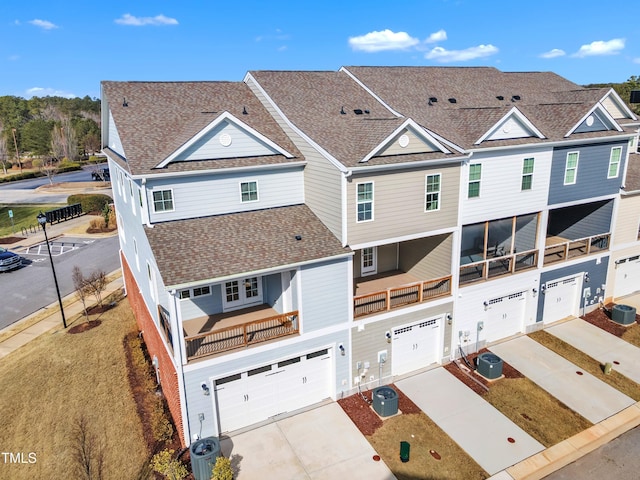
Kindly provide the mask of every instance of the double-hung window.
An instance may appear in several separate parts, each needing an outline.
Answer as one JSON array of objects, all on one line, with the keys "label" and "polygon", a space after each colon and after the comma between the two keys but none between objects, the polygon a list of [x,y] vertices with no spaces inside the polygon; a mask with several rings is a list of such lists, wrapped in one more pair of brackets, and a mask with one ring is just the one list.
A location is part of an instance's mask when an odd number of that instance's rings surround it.
[{"label": "double-hung window", "polygon": [[425,211],[435,211],[440,209],[441,178],[441,174],[435,174],[431,175],[427,175],[425,183]]},{"label": "double-hung window", "polygon": [[240,184],[241,196],[241,202],[253,202],[258,201],[258,187],[256,181],[252,181],[248,182],[243,182]]},{"label": "double-hung window", "polygon": [[521,189],[522,191],[527,190],[531,190],[532,188],[533,177],[534,165],[534,158],[525,158],[523,162]]},{"label": "double-hung window", "polygon": [[564,185],[572,185],[576,183],[577,178],[578,164],[579,156],[579,152],[570,152],[567,153],[565,169]]},{"label": "double-hung window", "polygon": [[172,190],[159,190],[153,192],[153,203],[155,212],[160,212],[173,211],[174,208],[172,194]]},{"label": "double-hung window", "polygon": [[469,167],[468,197],[469,198],[480,197],[480,190],[481,174],[482,164],[471,164]]},{"label": "double-hung window", "polygon": [[607,179],[618,177],[619,173],[621,157],[622,153],[622,147],[613,147],[611,151],[610,160],[608,170],[608,174]]},{"label": "double-hung window", "polygon": [[363,183],[357,184],[357,222],[361,222],[373,220],[373,201],[374,197],[373,186],[373,182]]}]

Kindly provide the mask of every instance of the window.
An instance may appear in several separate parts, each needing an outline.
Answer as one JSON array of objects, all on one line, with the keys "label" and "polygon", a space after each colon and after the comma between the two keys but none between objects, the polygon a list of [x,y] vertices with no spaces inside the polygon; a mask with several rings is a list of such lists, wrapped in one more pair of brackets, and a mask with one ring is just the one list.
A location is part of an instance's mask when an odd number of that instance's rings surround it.
[{"label": "window", "polygon": [[480,197],[481,166],[483,165],[479,164],[470,164],[469,169],[468,197],[469,198]]},{"label": "window", "polygon": [[190,290],[186,289],[188,290],[181,290],[179,294],[179,298],[182,299],[186,299],[191,297],[191,295]]},{"label": "window", "polygon": [[172,192],[171,190],[164,190],[160,191],[154,191],[153,194],[154,211],[156,212],[173,211],[174,207],[173,205]]},{"label": "window", "polygon": [[192,289],[181,290],[179,293],[179,298],[182,299],[189,299],[187,298],[202,296],[211,294],[212,293],[209,285],[201,287],[196,287]]},{"label": "window", "polygon": [[532,190],[532,185],[534,166],[534,158],[525,158],[523,162],[521,189],[522,191],[527,190]]},{"label": "window", "polygon": [[613,147],[611,151],[610,160],[608,170],[608,174],[607,178],[614,178],[618,177],[621,157],[622,151],[622,147]]},{"label": "window", "polygon": [[149,285],[150,292],[152,300],[154,300],[154,302],[156,297],[155,292],[155,273],[152,269],[150,264],[147,260],[146,264],[147,266],[147,270]]},{"label": "window", "polygon": [[570,152],[567,154],[565,170],[564,185],[571,185],[576,183],[577,176],[578,162],[579,152]]},{"label": "window", "polygon": [[131,205],[133,214],[136,215],[135,203],[134,198],[134,192],[133,183],[129,178],[129,185],[131,200]]},{"label": "window", "polygon": [[440,209],[440,205],[441,175],[439,174],[435,174],[433,175],[427,175],[425,185],[425,211],[435,211]]},{"label": "window", "polygon": [[223,310],[227,311],[232,309],[243,308],[249,305],[262,303],[262,292],[261,277],[251,277],[245,279],[226,282],[223,289]]},{"label": "window", "polygon": [[361,276],[364,276],[374,274],[377,272],[377,247],[371,247],[367,248],[363,248],[361,251]]},{"label": "window", "polygon": [[373,220],[373,182],[369,182],[365,183],[357,184],[357,222],[361,222]]},{"label": "window", "polygon": [[251,202],[258,201],[258,189],[256,180],[249,182],[243,182],[240,184],[241,196],[241,202]]},{"label": "window", "polygon": [[135,255],[136,265],[139,272],[140,270],[139,256],[138,251],[137,242],[135,238],[133,238],[133,246]]}]

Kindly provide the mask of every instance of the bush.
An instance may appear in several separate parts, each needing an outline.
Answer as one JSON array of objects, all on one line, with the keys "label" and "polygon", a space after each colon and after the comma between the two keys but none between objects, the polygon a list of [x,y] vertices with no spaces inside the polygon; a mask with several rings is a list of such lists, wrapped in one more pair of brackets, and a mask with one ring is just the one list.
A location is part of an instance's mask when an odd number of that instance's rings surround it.
[{"label": "bush", "polygon": [[105,206],[113,202],[112,198],[107,195],[101,194],[77,194],[67,197],[67,204],[70,205],[80,203],[82,206],[83,213],[96,212],[100,213],[104,210]]},{"label": "bush", "polygon": [[31,179],[43,176],[42,172],[36,172],[30,171],[32,172],[25,172],[0,178],[0,183],[5,183],[13,181],[28,179]]},{"label": "bush", "polygon": [[220,456],[216,460],[212,474],[211,480],[233,480],[233,472],[230,459]]},{"label": "bush", "polygon": [[5,161],[6,168],[7,170],[11,169],[13,165],[12,162],[7,161],[6,163]]},{"label": "bush", "polygon": [[174,450],[168,449],[170,450],[164,450],[154,455],[151,463],[153,470],[163,475],[170,480],[180,480],[187,476],[188,471],[184,465],[179,460],[173,459]]}]

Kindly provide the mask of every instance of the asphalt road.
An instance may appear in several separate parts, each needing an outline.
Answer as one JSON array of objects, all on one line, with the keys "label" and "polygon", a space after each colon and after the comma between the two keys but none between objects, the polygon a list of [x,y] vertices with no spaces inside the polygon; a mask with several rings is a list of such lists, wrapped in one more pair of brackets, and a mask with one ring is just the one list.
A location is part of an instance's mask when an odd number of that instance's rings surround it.
[{"label": "asphalt road", "polygon": [[640,427],[636,427],[580,459],[546,477],[545,480],[603,479],[634,480],[639,477],[640,465]]},{"label": "asphalt road", "polygon": [[[29,253],[19,250],[14,250],[26,259],[22,268],[10,272],[0,273],[0,328],[1,329],[32,313],[57,301],[57,296],[50,262],[45,243],[40,249],[32,247]],[[97,239],[75,238],[63,238],[52,241],[52,255],[62,298],[73,291],[72,270],[77,264],[85,275],[99,269],[108,274],[120,267],[118,252],[119,248],[118,235]]]}]

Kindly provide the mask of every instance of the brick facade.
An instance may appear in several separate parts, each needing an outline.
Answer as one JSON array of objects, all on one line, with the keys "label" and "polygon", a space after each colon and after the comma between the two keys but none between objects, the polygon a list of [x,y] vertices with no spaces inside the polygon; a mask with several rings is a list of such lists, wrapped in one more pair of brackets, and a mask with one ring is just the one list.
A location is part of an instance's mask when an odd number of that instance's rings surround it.
[{"label": "brick facade", "polygon": [[160,333],[157,329],[153,320],[140,293],[139,288],[124,256],[122,254],[123,275],[129,302],[135,316],[139,330],[143,331],[143,338],[150,356],[157,356],[159,365],[159,374],[163,392],[180,438],[182,446],[187,446],[183,434],[183,421],[182,417],[177,373],[165,346]]}]

